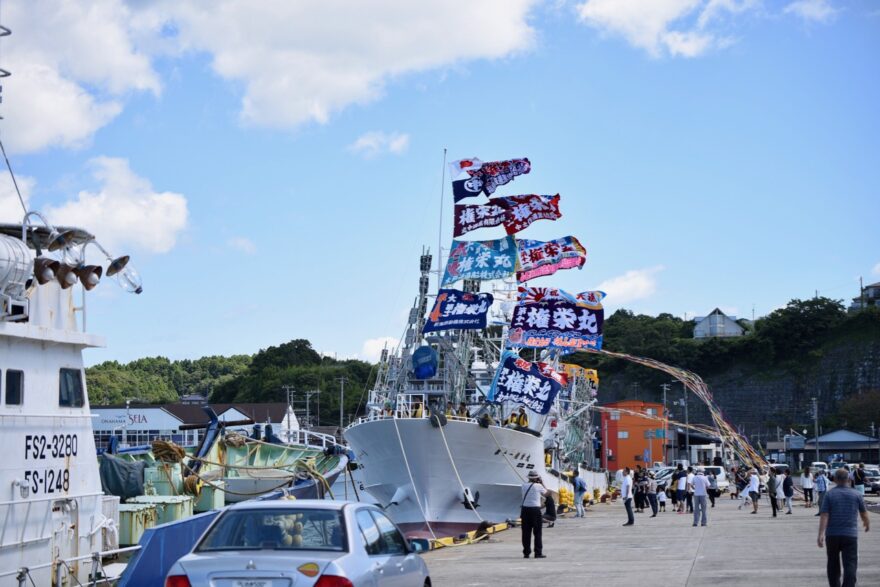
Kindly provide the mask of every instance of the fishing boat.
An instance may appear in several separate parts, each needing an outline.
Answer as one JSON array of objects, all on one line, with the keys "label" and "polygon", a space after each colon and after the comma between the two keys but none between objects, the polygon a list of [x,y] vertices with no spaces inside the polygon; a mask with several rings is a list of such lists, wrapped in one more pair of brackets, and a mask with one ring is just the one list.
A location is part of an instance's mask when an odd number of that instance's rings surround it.
[{"label": "fishing boat", "polygon": [[[141,293],[140,279],[126,256],[112,258],[91,233],[81,228],[53,226],[39,212],[25,210],[21,224],[0,224],[0,343],[2,394],[0,405],[0,444],[7,449],[0,470],[0,485],[7,488],[0,499],[0,585],[64,585],[86,582],[91,574],[99,575],[102,557],[115,552],[119,498],[103,494],[99,476],[82,355],[84,349],[104,346],[103,338],[85,332],[78,326],[77,313],[85,324],[85,305],[75,305],[73,285],[80,283],[83,294],[97,286],[103,275],[116,276],[121,286],[133,293]],[[107,269],[89,263],[85,252],[93,247],[108,259]]]},{"label": "fishing boat", "polygon": [[[522,394],[512,401],[497,394],[499,379],[512,355],[509,348],[515,334],[522,341],[523,328],[512,315],[530,293],[521,282],[511,286],[512,262],[508,272],[479,271],[467,273],[466,267],[477,267],[481,254],[484,267],[500,266],[502,262],[487,263],[493,254],[521,253],[522,242],[510,238],[474,243],[454,241],[445,275],[437,262],[437,294],[429,295],[432,255],[424,250],[420,260],[419,294],[414,301],[401,345],[395,351],[383,350],[377,382],[369,394],[368,413],[345,429],[344,435],[354,453],[363,486],[410,537],[429,538],[457,535],[489,523],[499,523],[519,517],[521,486],[530,471],[538,472],[547,488],[555,494],[568,485],[563,470],[582,466],[593,451],[589,410],[594,401],[598,380],[580,369],[569,378],[558,373],[547,363],[534,363],[515,357],[528,368],[542,370],[546,377],[535,374],[536,382],[565,390],[550,401],[536,386],[530,398]],[[558,205],[559,195],[494,198],[472,214],[464,207],[456,206],[456,235],[460,234],[459,214],[482,226],[493,226],[478,219],[492,216],[524,226],[528,212],[514,206],[531,205],[538,218],[554,218],[541,212]],[[559,366],[559,353],[536,345],[524,354]],[[528,159],[471,166],[492,170],[529,169]],[[601,321],[601,299],[571,299],[572,306],[581,306]],[[489,312],[485,300],[501,318],[492,323],[473,320],[475,314]],[[464,277],[462,291],[444,289],[452,272]],[[508,295],[499,299],[481,292],[482,287],[495,289],[506,284]],[[482,245],[473,265],[464,262],[472,245]],[[582,264],[585,253],[578,243],[569,257]],[[587,484],[604,487],[604,472],[596,472]],[[450,328],[426,328],[426,323],[441,321],[447,316]],[[595,473],[584,465],[580,473],[591,478]],[[427,317],[429,297],[434,297],[435,307]],[[574,267],[576,263],[558,262],[558,268]],[[527,270],[516,259],[516,270]]]}]

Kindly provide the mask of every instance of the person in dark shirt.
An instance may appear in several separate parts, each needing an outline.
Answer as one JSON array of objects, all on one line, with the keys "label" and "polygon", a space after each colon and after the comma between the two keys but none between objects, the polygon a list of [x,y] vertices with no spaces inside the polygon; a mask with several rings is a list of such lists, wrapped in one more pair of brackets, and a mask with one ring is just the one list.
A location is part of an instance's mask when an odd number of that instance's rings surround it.
[{"label": "person in dark shirt", "polygon": [[786,469],[786,474],[783,483],[784,503],[787,510],[786,513],[788,515],[792,514],[792,501],[794,494],[794,485],[792,475],[790,470]]},{"label": "person in dark shirt", "polygon": [[869,531],[870,523],[863,497],[855,490],[849,487],[849,475],[845,469],[838,469],[834,474],[835,487],[828,491],[823,500],[820,509],[820,523],[817,544],[820,549],[827,544],[827,575],[831,586],[840,586],[841,558],[843,563],[843,587],[855,587],[858,562],[858,531],[857,518],[861,517],[865,532]]}]

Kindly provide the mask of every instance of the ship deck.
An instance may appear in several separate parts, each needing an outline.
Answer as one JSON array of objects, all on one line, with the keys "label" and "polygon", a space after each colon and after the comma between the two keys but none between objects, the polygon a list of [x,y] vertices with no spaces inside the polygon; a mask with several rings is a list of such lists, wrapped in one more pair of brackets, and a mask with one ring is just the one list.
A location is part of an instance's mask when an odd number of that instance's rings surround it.
[{"label": "ship deck", "polygon": [[[639,582],[657,586],[716,586],[795,585],[802,587],[827,585],[825,552],[817,547],[818,518],[814,516],[816,509],[805,509],[798,501],[793,514],[771,518],[768,500],[762,499],[758,515],[737,510],[737,503],[725,495],[709,513],[708,527],[692,527],[692,515],[673,513],[668,503],[667,511],[652,519],[650,513],[636,514],[635,527],[621,527],[626,517],[622,503],[594,505],[584,519],[569,517],[558,519],[555,527],[543,531],[546,560],[522,559],[519,527],[494,535],[487,541],[465,546],[439,549],[423,555],[430,571],[433,584],[462,586],[584,584],[611,586],[629,586]],[[880,586],[880,515],[875,507],[871,515],[871,532],[863,533],[860,522],[858,584]],[[868,497],[867,502],[880,503],[877,497]]]}]

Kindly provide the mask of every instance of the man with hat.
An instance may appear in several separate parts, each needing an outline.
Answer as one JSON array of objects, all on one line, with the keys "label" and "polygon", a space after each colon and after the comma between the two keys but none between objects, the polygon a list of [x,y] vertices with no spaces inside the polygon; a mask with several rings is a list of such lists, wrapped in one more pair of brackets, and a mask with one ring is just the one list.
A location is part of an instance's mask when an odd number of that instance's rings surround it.
[{"label": "man with hat", "polygon": [[693,526],[696,527],[699,521],[701,526],[707,526],[707,502],[709,482],[705,475],[704,467],[698,467],[694,476],[690,483],[690,489],[693,494],[694,501],[693,520]]},{"label": "man with hat", "polygon": [[547,558],[543,553],[542,534],[542,520],[541,497],[547,494],[547,490],[543,485],[540,475],[535,471],[530,471],[526,482],[522,484],[521,489],[522,496],[521,513],[522,542],[524,558],[529,558],[531,551],[532,535],[534,535],[534,548],[535,558]]}]

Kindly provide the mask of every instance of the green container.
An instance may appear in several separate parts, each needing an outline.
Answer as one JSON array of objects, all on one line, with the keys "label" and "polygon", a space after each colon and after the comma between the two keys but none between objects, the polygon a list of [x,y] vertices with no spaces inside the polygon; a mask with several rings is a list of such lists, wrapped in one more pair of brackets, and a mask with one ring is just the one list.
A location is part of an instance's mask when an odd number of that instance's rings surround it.
[{"label": "green container", "polygon": [[129,546],[138,544],[141,537],[146,530],[153,527],[157,524],[157,511],[155,506],[151,504],[141,503],[128,503],[119,505],[119,546]]},{"label": "green container", "polygon": [[215,487],[208,485],[204,485],[201,490],[200,495],[194,506],[195,512],[203,512],[222,509],[225,505],[225,481],[211,481]]},{"label": "green container", "polygon": [[155,495],[147,495],[129,498],[128,503],[147,504],[154,506],[157,514],[157,524],[163,524],[184,519],[193,515],[193,500],[192,496],[184,495],[177,496]]},{"label": "green container", "polygon": [[155,466],[145,468],[144,473],[144,478],[145,484],[151,484],[157,495],[183,495],[183,481],[181,475],[181,467],[180,463],[169,463],[157,462]]}]

